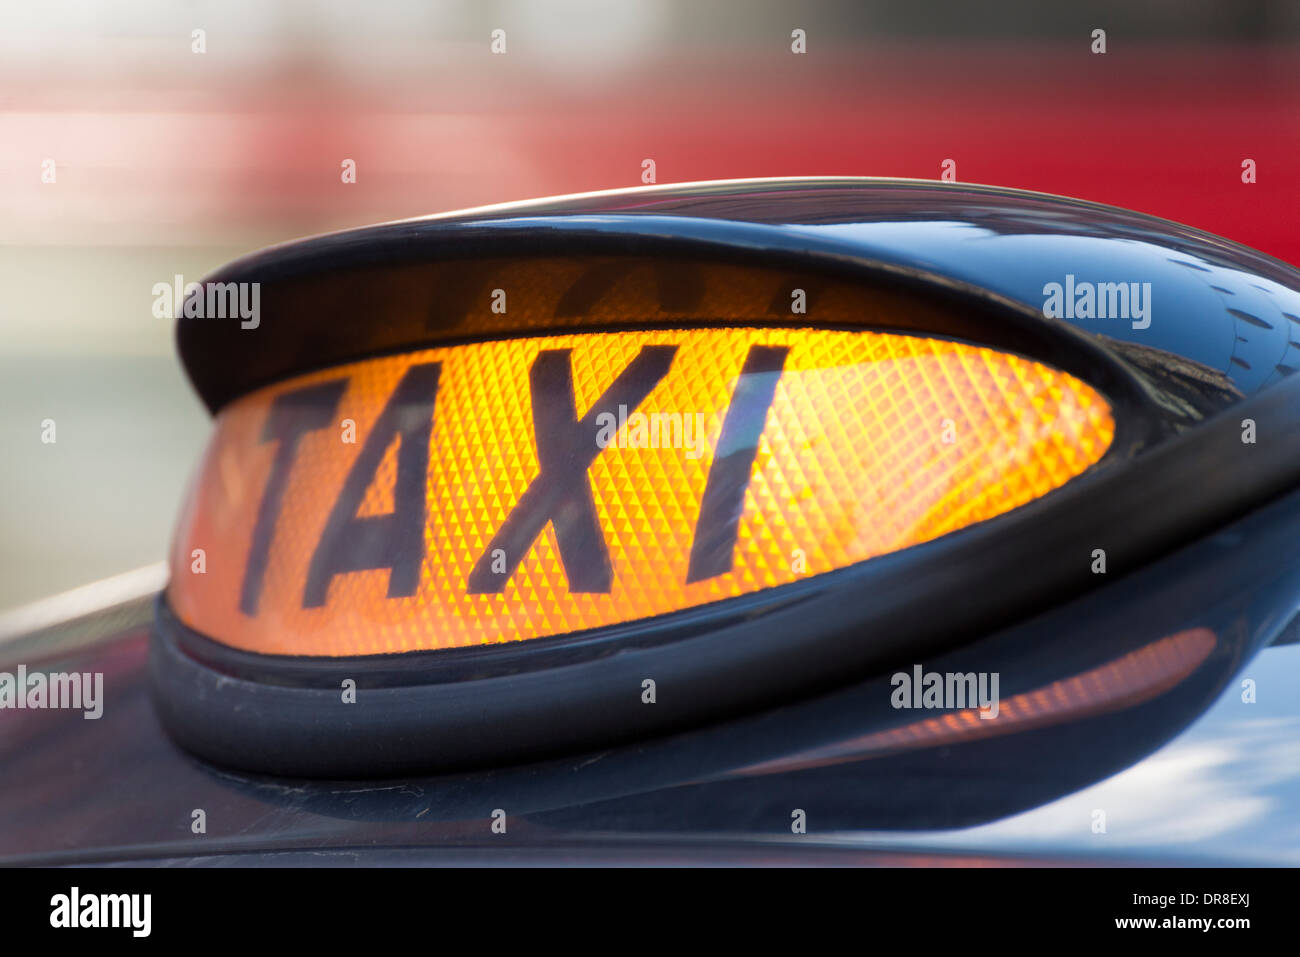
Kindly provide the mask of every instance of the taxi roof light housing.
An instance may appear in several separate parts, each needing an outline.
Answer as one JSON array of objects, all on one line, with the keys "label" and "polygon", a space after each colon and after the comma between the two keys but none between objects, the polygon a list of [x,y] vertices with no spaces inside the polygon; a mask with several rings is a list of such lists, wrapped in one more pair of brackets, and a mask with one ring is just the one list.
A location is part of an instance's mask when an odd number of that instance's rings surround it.
[{"label": "taxi roof light housing", "polygon": [[[1128,268],[1151,248],[1214,272],[1217,290],[1250,280],[1290,309],[1296,274],[1246,249],[1138,214],[1016,191],[896,181],[786,180],[634,190],[389,224],[280,246],[229,265],[208,282],[259,282],[262,313],[255,328],[183,314],[177,342],[190,377],[218,424],[175,538],[172,583],[160,604],[151,655],[159,713],[180,742],[215,761],[264,771],[349,776],[522,760],[686,727],[831,689],[901,659],[917,660],[1099,586],[1088,559],[1103,544],[1111,569],[1135,567],[1287,487],[1298,469],[1283,442],[1256,449],[1229,478],[1206,468],[1241,450],[1238,412],[1288,440],[1300,428],[1292,378],[1266,390],[1230,356],[1217,372],[1197,340],[1143,339],[1139,331],[1046,317],[1029,292],[1070,264],[1052,238],[1088,236]],[[924,258],[897,228],[963,221],[986,234],[979,257],[1005,237],[1036,233],[1042,256],[1005,255],[975,281],[962,264],[972,253],[947,231],[928,231]],[[631,440],[631,416],[701,416],[701,440],[686,449],[684,423],[667,449]],[[1195,270],[1177,267],[1156,295],[1178,297],[1189,325],[1214,321]],[[366,708],[338,709],[340,681],[365,691]],[[196,547],[210,549],[206,575],[187,574]],[[655,708],[643,706],[644,681],[659,688]]]}]

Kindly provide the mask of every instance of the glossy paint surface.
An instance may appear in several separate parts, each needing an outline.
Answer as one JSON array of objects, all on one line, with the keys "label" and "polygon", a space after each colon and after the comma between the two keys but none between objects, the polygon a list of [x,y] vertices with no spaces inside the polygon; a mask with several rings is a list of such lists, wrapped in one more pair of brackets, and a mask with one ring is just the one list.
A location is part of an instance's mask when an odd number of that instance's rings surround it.
[{"label": "glossy paint surface", "polygon": [[[0,859],[11,861],[174,860],[271,862],[277,854],[310,851],[336,861],[598,859],[592,841],[626,862],[674,856],[726,861],[765,848],[778,859],[814,863],[836,853],[861,864],[939,860],[1151,863],[1297,863],[1300,843],[1292,814],[1300,789],[1289,689],[1300,674],[1292,617],[1300,597],[1300,498],[1294,495],[1087,597],[923,665],[932,670],[998,669],[1007,699],[1129,660],[1153,662],[1147,649],[1157,649],[1165,664],[1127,669],[1144,690],[1136,696],[1131,682],[1016,732],[978,740],[955,737],[904,749],[863,746],[864,736],[915,723],[917,713],[890,708],[888,677],[705,729],[559,760],[472,773],[357,783],[255,777],[215,768],[182,753],[161,730],[148,700],[143,627],[67,648],[42,666],[105,672],[105,716],[91,723],[73,711],[4,714],[0,814],[9,824],[0,837]],[[487,847],[485,807],[511,808],[509,838]],[[852,758],[814,767],[794,758],[830,748]],[[808,812],[809,834],[794,839],[788,830],[792,806]],[[208,810],[209,832],[198,838],[188,828],[194,806]],[[36,647],[17,643],[4,650],[4,669]],[[1092,831],[1092,808],[1109,810],[1105,835]],[[1254,683],[1255,701],[1242,696],[1246,679]]]},{"label": "glossy paint surface", "polygon": [[805,242],[829,255],[834,250],[980,286],[1037,309],[1044,305],[1046,284],[1085,283],[1151,283],[1150,326],[1137,328],[1145,319],[1067,317],[1085,331],[1178,354],[1221,372],[1248,394],[1300,369],[1300,273],[1294,267],[1226,239],[1156,217],[1064,197],[991,187],[899,181],[771,181],[742,184],[736,190],[708,184],[634,193],[611,193],[494,213],[502,224],[518,215],[597,217],[680,217],[789,228]]},{"label": "glossy paint surface", "polygon": [[[1240,394],[1257,393],[1300,367],[1300,271],[1254,250],[1184,225],[1080,200],[999,188],[898,180],[810,179],[729,181],[624,190],[492,207],[350,230],[279,246],[235,261],[207,278],[212,282],[261,282],[264,318],[253,336],[233,324],[183,317],[177,324],[178,348],[196,389],[213,410],[241,393],[298,372],[404,346],[480,337],[501,323],[485,321],[487,292],[511,281],[524,260],[558,255],[588,258],[617,252],[647,262],[685,256],[704,261],[729,258],[780,276],[835,272],[881,292],[926,296],[942,291],[1010,304],[1038,316],[1044,326],[1062,325],[1134,354],[1153,349],[1187,359]],[[662,300],[644,313],[645,323],[671,322],[678,312]],[[580,329],[584,314],[557,311],[548,325]],[[327,338],[310,332],[329,327]],[[870,327],[872,314],[857,319]]]}]

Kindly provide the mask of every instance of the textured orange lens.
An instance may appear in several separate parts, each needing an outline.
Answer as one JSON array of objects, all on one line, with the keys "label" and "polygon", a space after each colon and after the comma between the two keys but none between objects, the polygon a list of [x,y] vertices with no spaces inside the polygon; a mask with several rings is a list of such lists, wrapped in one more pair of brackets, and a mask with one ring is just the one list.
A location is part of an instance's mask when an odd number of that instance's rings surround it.
[{"label": "textured orange lens", "polygon": [[1114,423],[1107,401],[1077,378],[1021,357],[955,342],[881,333],[779,328],[717,328],[566,335],[476,343],[377,358],[307,375],[240,398],[221,412],[173,543],[170,602],[186,625],[225,644],[262,653],[331,656],[402,652],[534,639],[640,619],[774,587],[916,545],[1016,508],[1058,487],[1096,462],[1112,442]]}]

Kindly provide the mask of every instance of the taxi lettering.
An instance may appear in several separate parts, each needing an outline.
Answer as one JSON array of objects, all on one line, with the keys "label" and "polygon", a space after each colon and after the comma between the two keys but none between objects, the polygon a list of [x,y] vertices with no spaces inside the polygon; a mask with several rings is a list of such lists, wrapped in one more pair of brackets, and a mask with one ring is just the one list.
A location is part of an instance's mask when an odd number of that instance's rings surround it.
[{"label": "taxi lettering", "polygon": [[[465,584],[468,594],[500,593],[547,524],[552,525],[570,593],[610,593],[614,575],[608,547],[598,519],[588,469],[604,448],[596,436],[605,417],[635,410],[670,372],[677,345],[646,345],[579,419],[577,413],[570,349],[541,349],[528,372],[538,471],[476,561]],[[388,598],[416,595],[425,554],[426,489],[441,362],[412,364],[393,390],[347,476],[310,559],[301,602],[303,609],[324,606],[334,577],[352,572],[388,569]],[[705,486],[691,547],[687,584],[730,572],[743,502],[764,425],[789,348],[784,346],[750,346],[727,409]],[[239,606],[244,615],[256,615],[276,525],[299,444],[306,434],[332,426],[350,380],[343,377],[279,395],[272,403],[259,439],[277,446],[259,507],[247,558]],[[381,516],[357,515],[386,451],[399,442],[392,511]]]}]

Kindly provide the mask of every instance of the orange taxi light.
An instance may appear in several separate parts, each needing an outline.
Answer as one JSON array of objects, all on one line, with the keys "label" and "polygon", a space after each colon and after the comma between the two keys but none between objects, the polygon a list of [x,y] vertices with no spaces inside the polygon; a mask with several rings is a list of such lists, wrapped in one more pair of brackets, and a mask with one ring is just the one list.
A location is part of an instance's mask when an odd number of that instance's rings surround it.
[{"label": "orange taxi light", "polygon": [[347,656],[461,647],[537,639],[636,620],[772,588],[916,545],[1014,509],[1059,487],[1103,457],[1115,434],[1111,407],[1093,388],[1066,373],[1015,355],[948,340],[861,331],[758,327],[585,333],[470,343],[374,358],[302,376],[244,396],[222,410],[174,538],[168,598],[184,624],[228,646],[271,655]]}]

